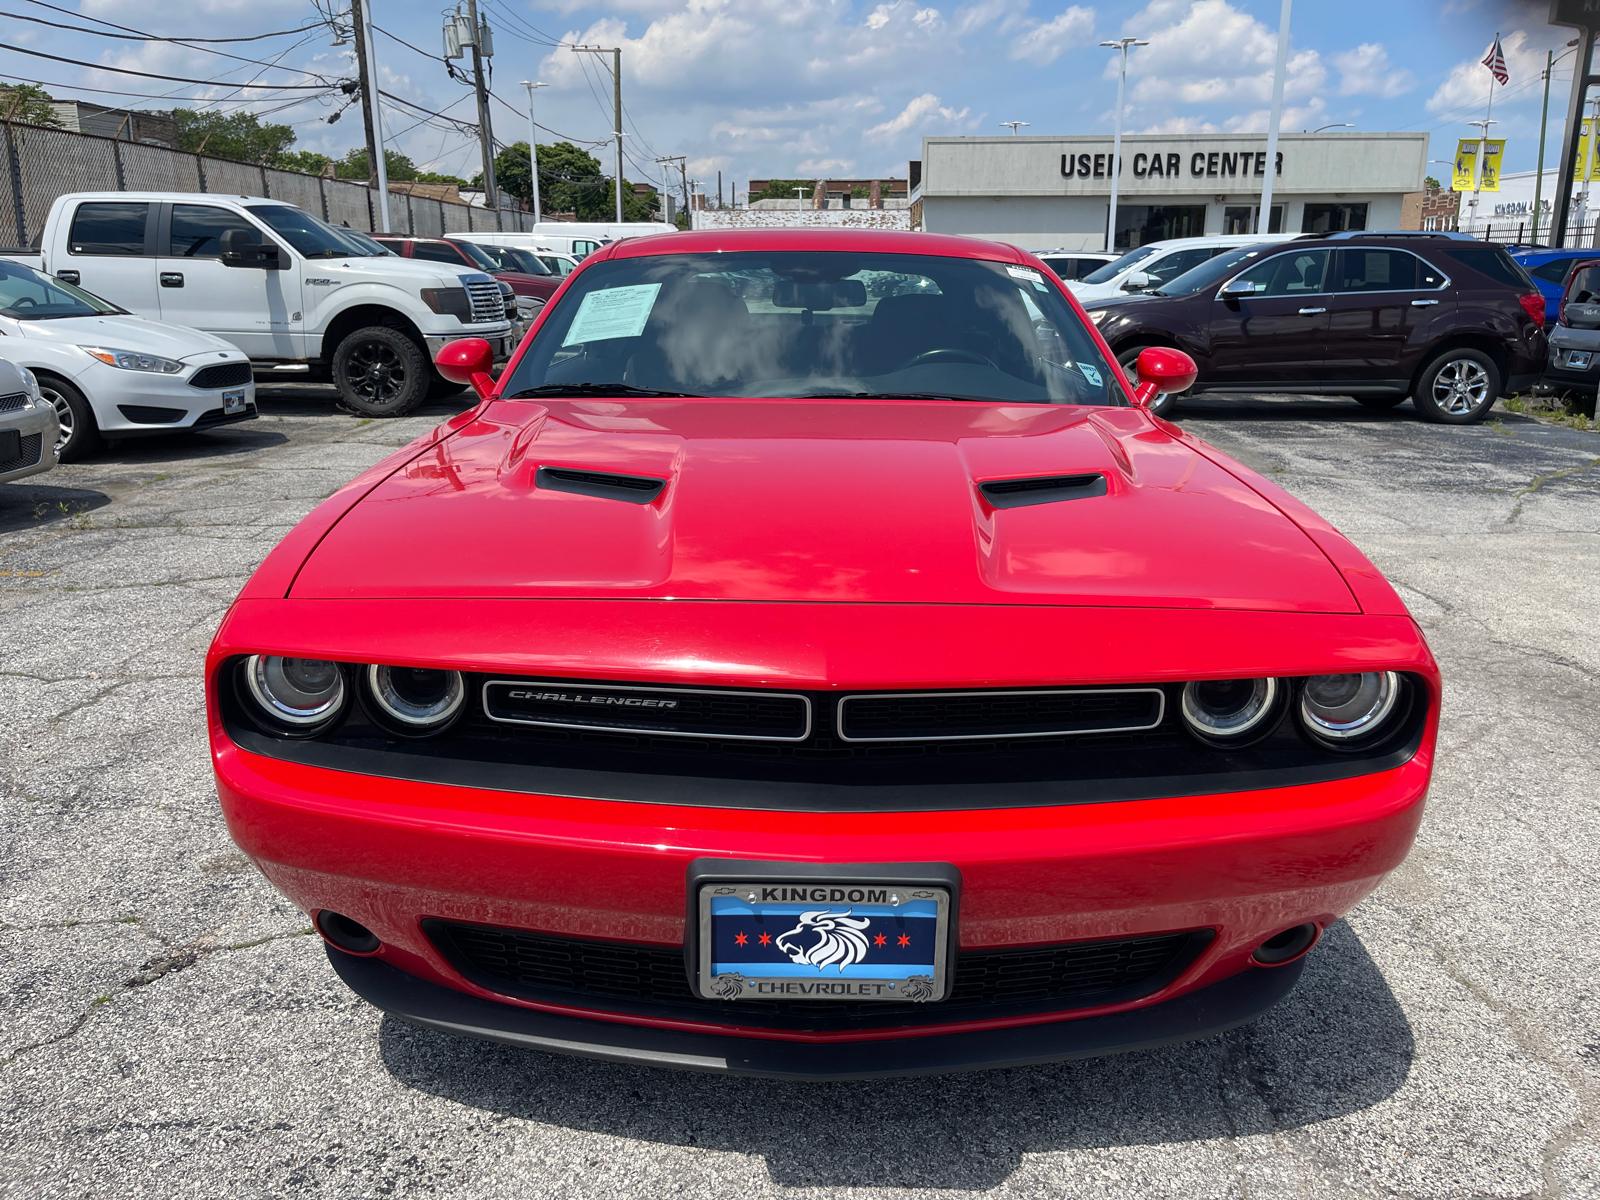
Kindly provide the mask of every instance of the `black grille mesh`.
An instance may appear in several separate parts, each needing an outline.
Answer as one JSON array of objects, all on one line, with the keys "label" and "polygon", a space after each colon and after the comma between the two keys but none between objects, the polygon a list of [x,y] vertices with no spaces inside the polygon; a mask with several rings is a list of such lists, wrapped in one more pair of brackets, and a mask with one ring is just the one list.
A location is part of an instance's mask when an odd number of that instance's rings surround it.
[{"label": "black grille mesh", "polygon": [[0,461],[0,473],[5,473],[37,465],[41,460],[43,444],[42,434],[23,435],[20,439],[20,456],[12,460]]},{"label": "black grille mesh", "polygon": [[841,704],[841,734],[850,739],[873,739],[1007,736],[1049,733],[1076,733],[1152,727],[1161,719],[1162,696],[1155,690],[1132,692],[1100,693],[1096,692],[874,696],[847,697]]},{"label": "black grille mesh", "polygon": [[432,941],[463,974],[491,990],[531,998],[579,1003],[587,996],[596,1008],[621,1006],[725,1022],[811,1029],[939,1023],[957,1019],[997,1019],[1012,1013],[1080,1007],[1134,997],[1159,986],[1204,946],[1207,935],[1185,932],[1007,950],[958,952],[951,998],[933,1005],[786,1001],[731,1003],[698,999],[690,990],[681,948],[575,939],[517,930],[432,920],[423,923]]},{"label": "black grille mesh", "polygon": [[214,389],[241,386],[249,383],[252,378],[252,366],[247,362],[210,365],[201,369],[189,380],[189,386],[201,389]]},{"label": "black grille mesh", "polygon": [[28,403],[30,398],[27,393],[16,393],[0,397],[0,412],[14,411],[25,407]]}]

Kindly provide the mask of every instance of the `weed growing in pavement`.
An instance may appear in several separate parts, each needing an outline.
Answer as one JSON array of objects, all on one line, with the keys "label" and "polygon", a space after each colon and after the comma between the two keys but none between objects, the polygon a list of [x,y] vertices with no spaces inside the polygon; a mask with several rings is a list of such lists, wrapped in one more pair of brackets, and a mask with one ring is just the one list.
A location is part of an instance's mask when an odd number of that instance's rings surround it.
[{"label": "weed growing in pavement", "polygon": [[1600,418],[1592,421],[1587,411],[1594,406],[1594,398],[1565,393],[1560,395],[1513,396],[1501,402],[1506,411],[1578,430],[1600,429]]}]

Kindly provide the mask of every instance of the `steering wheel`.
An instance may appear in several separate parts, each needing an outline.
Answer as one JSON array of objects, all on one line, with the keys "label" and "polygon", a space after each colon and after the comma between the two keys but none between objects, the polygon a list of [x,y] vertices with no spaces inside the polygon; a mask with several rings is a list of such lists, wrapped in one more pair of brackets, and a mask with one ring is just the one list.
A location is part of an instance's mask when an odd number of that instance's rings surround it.
[{"label": "steering wheel", "polygon": [[975,352],[959,348],[938,348],[919,353],[895,369],[901,371],[930,362],[943,361],[964,362],[987,366],[993,369],[999,369],[993,361]]}]

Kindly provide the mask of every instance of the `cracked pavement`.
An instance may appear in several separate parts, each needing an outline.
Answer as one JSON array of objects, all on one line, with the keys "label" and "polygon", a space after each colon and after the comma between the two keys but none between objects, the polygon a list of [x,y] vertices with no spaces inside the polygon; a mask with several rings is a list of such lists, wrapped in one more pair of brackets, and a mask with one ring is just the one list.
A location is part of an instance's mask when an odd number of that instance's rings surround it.
[{"label": "cracked pavement", "polygon": [[1491,425],[1458,430],[1332,400],[1216,397],[1189,402],[1182,423],[1304,499],[1354,539],[1402,591],[1439,657],[1447,684],[1439,767],[1419,842],[1404,866],[1320,944],[1292,997],[1252,1026],[1194,1044],[1092,1061],[927,1080],[803,1085],[691,1075],[576,1060],[449,1038],[383,1017],[337,983],[303,915],[272,891],[228,839],[215,800],[204,736],[201,664],[212,630],[249,571],[302,514],[351,476],[457,409],[446,403],[399,422],[363,422],[334,410],[325,389],[262,388],[262,420],[188,438],[136,443],[0,490],[0,733],[5,839],[0,861],[0,1197],[715,1196],[900,1197],[982,1193],[1003,1197],[1600,1197],[1600,948],[1580,931],[1596,909],[1600,779],[1600,437],[1506,413]]}]

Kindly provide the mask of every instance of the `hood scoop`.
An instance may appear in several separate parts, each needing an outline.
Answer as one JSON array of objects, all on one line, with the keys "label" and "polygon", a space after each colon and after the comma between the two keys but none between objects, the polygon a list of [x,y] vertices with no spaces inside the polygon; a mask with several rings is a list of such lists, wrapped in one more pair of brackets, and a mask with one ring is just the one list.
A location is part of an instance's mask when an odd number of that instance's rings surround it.
[{"label": "hood scoop", "polygon": [[667,484],[665,480],[654,478],[613,473],[541,466],[536,471],[535,486],[544,489],[644,505],[652,502]]},{"label": "hood scoop", "polygon": [[1016,508],[1107,495],[1107,484],[1105,476],[1099,472],[989,481],[978,485],[987,500],[996,509]]}]

